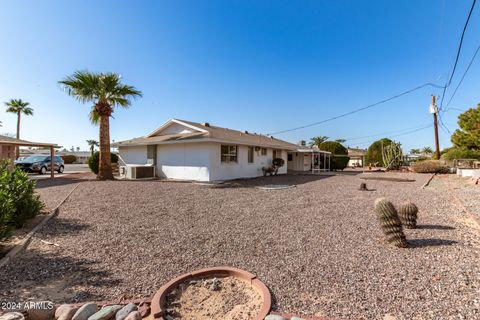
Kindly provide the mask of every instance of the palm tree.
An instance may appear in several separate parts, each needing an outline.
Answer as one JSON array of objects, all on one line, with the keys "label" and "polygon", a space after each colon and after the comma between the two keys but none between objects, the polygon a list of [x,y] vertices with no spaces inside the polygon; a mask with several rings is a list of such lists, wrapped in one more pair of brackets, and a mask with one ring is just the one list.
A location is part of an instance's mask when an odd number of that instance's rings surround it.
[{"label": "palm tree", "polygon": [[417,148],[414,148],[410,150],[410,154],[417,154],[421,153],[421,150]]},{"label": "palm tree", "polygon": [[314,146],[316,145],[317,147],[321,145],[320,144],[326,141],[330,137],[324,136],[317,136],[312,138],[311,137],[310,146]]},{"label": "palm tree", "polygon": [[[17,115],[17,127],[16,138],[20,140],[20,129],[21,115],[23,114],[27,116],[32,115],[33,115],[33,109],[27,106],[31,105],[27,102],[26,102],[21,99],[12,99],[4,104],[8,107],[7,108],[6,112],[13,113]],[[16,158],[20,157],[19,156],[19,148],[17,145],[16,150]]]},{"label": "palm tree", "polygon": [[433,152],[432,148],[427,146],[423,148],[422,151],[424,154],[432,154]]},{"label": "palm tree", "polygon": [[142,93],[134,88],[133,86],[122,84],[120,76],[114,73],[97,73],[86,71],[77,71],[73,74],[58,82],[64,86],[68,94],[83,103],[93,103],[89,116],[92,124],[99,124],[99,170],[97,176],[99,180],[113,179],[110,154],[110,125],[109,121],[114,111],[114,108],[119,106],[126,108],[131,104],[130,98],[142,97]]},{"label": "palm tree", "polygon": [[91,139],[93,140],[86,140],[86,141],[90,148],[91,154],[91,156],[93,156],[95,149],[95,147],[98,147],[99,145],[98,141]]},{"label": "palm tree", "polygon": [[341,139],[336,139],[335,141],[341,144],[342,144],[347,141],[345,140],[347,139],[343,139],[339,138]]}]

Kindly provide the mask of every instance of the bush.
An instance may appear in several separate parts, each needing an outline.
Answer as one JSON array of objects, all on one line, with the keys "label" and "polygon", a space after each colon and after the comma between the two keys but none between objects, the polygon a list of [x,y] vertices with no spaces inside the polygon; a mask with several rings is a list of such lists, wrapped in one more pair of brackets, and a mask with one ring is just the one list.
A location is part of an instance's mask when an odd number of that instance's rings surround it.
[{"label": "bush", "polygon": [[330,166],[331,166],[330,170],[344,170],[347,166],[350,159],[350,157],[346,156],[338,156],[332,155],[331,158]]},{"label": "bush", "polygon": [[383,142],[383,147],[385,147],[391,144],[392,142],[393,141],[387,138],[383,138],[371,144],[366,153],[365,158],[366,165],[374,164],[377,163],[377,165],[384,166],[383,160],[382,149],[382,144]]},{"label": "bush", "polygon": [[422,161],[414,163],[411,167],[414,172],[419,173],[449,173],[450,171],[450,167],[442,162],[437,160],[424,160],[426,161]]},{"label": "bush", "polygon": [[[88,165],[90,169],[93,173],[98,174],[99,168],[99,153],[97,150],[92,156],[88,158]],[[111,162],[114,163],[118,163],[118,155],[114,153],[112,153],[110,154]]]},{"label": "bush", "polygon": [[284,159],[280,158],[274,158],[272,161],[272,165],[278,168],[282,167],[283,166],[285,162]]},{"label": "bush", "polygon": [[14,213],[13,201],[4,190],[0,190],[0,241],[2,241],[9,237],[11,232],[11,227],[10,222]]},{"label": "bush", "polygon": [[463,148],[453,147],[442,151],[441,159],[443,160],[447,160],[464,159],[475,159],[480,160],[480,150],[471,150]]},{"label": "bush", "polygon": [[0,233],[5,233],[11,226],[18,227],[16,228],[23,226],[26,221],[36,216],[44,208],[44,204],[36,194],[34,190],[35,186],[35,182],[29,179],[27,173],[18,168],[15,168],[11,170],[8,169],[8,162],[3,162],[0,166],[0,195],[2,204],[0,207],[2,209],[0,221]]},{"label": "bush", "polygon": [[70,164],[74,163],[77,159],[75,155],[64,155],[60,157],[64,160],[65,164]]},{"label": "bush", "polygon": [[341,143],[334,141],[327,141],[320,144],[319,149],[330,152],[334,155],[348,155],[348,151]]},{"label": "bush", "polygon": [[326,141],[320,144],[319,149],[326,151],[331,152],[330,169],[333,170],[342,170],[346,168],[348,164],[349,159],[348,154],[348,149],[346,148],[340,143],[336,141]]}]

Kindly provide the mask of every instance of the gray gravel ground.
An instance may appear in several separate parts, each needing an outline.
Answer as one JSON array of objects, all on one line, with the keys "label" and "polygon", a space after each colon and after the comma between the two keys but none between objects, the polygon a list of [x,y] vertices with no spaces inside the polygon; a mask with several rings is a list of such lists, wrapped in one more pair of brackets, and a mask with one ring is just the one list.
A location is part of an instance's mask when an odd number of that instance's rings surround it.
[{"label": "gray gravel ground", "polygon": [[[375,191],[359,192],[360,176],[344,175],[318,177],[308,176],[279,176],[236,182],[235,187],[213,187],[182,183],[147,181],[83,182],[64,205],[60,215],[41,230],[36,237],[57,243],[60,247],[48,246],[35,239],[26,252],[0,273],[0,298],[16,300],[30,298],[69,301],[100,300],[149,296],[164,283],[176,275],[202,267],[225,265],[235,266],[254,273],[271,288],[276,309],[285,313],[326,315],[352,319],[382,319],[387,313],[399,319],[480,319],[480,244],[478,231],[464,222],[465,217],[446,194],[433,188],[419,189],[429,176],[414,174],[399,174],[417,181],[411,182],[367,181],[367,186]],[[398,204],[409,199],[419,206],[419,229],[405,231],[412,248],[400,249],[385,244],[373,211],[374,199],[383,195]],[[272,191],[258,190],[254,184],[296,184],[290,189]]]}]

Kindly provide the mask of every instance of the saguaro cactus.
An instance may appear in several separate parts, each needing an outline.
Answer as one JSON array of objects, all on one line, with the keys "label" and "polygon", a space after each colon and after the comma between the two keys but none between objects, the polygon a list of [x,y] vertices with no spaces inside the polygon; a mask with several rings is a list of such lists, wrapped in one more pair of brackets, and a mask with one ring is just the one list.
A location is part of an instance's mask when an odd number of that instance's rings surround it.
[{"label": "saguaro cactus", "polygon": [[404,203],[403,203],[399,209],[399,216],[402,223],[405,227],[411,229],[416,228],[417,222],[417,216],[418,210],[417,206],[413,203],[409,201],[408,201]]},{"label": "saguaro cactus", "polygon": [[407,243],[406,238],[403,232],[402,225],[397,212],[393,204],[389,201],[384,198],[378,198],[375,202],[375,210],[383,231],[387,239],[387,242],[391,243],[398,247],[402,248],[407,247]]}]

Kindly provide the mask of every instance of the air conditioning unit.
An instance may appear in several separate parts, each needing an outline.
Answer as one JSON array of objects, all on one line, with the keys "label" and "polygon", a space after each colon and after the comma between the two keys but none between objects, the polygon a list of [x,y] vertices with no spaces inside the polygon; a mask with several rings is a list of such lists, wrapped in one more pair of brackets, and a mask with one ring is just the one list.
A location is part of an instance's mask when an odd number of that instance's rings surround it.
[{"label": "air conditioning unit", "polygon": [[141,179],[151,179],[155,178],[155,166],[146,164],[148,165],[131,165],[121,166],[120,169],[120,177],[124,179],[132,180]]}]

